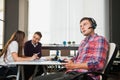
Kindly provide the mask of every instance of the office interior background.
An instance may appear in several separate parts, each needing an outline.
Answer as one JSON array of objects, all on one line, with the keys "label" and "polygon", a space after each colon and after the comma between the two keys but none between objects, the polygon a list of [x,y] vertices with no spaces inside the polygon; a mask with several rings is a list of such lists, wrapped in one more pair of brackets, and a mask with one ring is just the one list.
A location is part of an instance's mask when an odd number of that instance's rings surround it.
[{"label": "office interior background", "polygon": [[4,47],[3,46],[7,41],[10,37],[13,32],[19,29],[20,30],[24,31],[26,34],[26,39],[31,39],[33,34],[35,31],[39,31],[41,32],[43,36],[41,40],[42,43],[45,44],[62,44],[64,40],[65,41],[75,41],[76,44],[79,44],[81,40],[82,40],[84,36],[80,33],[79,22],[81,18],[85,16],[89,17],[93,17],[96,21],[97,23],[97,27],[95,31],[99,34],[106,37],[107,38],[109,42],[115,42],[116,44],[120,44],[120,35],[119,37],[120,31],[120,26],[119,22],[120,16],[120,7],[119,5],[120,1],[118,0],[72,0],[0,0],[0,48]]}]

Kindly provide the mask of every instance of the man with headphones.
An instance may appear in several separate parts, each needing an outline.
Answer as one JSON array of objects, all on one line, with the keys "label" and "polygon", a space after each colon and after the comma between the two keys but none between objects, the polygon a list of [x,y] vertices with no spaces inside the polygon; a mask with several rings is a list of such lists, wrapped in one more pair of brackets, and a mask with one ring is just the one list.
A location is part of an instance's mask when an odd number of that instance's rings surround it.
[{"label": "man with headphones", "polygon": [[[85,17],[81,19],[80,24],[81,22],[80,27],[81,33],[85,36],[90,35],[88,34],[92,34],[88,31],[92,31],[90,32],[94,33],[94,29],[95,29],[97,25],[95,20],[93,18],[87,17]],[[84,26],[85,26],[85,27],[84,28]],[[87,32],[87,33],[86,34],[86,32]]]},{"label": "man with headphones", "polygon": [[[94,32],[96,31],[94,31],[97,25],[95,20],[93,18],[87,17],[83,17],[80,21],[80,30],[83,35],[86,36],[84,40],[82,40],[78,49],[78,52],[76,56],[69,60],[65,60],[66,62],[64,66],[65,66],[66,70],[63,74],[63,72],[60,72],[55,74],[45,75],[47,76],[36,77],[34,80],[84,80],[83,77],[78,77],[77,79],[75,78],[76,76],[77,75],[81,73],[88,72],[96,71],[101,72],[103,70],[106,60],[108,48],[108,42],[103,36],[99,36],[99,35]],[[87,80],[100,80],[100,77],[99,76],[89,75],[85,77],[89,79]]]}]

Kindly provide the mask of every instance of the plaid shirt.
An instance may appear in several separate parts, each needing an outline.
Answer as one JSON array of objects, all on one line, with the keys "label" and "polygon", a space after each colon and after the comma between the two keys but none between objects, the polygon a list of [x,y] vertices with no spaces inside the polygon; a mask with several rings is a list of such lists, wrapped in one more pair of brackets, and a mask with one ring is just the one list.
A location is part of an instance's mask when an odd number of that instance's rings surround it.
[{"label": "plaid shirt", "polygon": [[[108,48],[108,44],[107,40],[103,37],[96,34],[92,35],[94,36],[87,36],[81,43],[78,49],[78,52],[77,57],[76,55],[73,59],[74,63],[87,63],[88,67],[88,70],[82,69],[73,69],[76,71],[80,72],[95,71],[102,71],[104,67],[106,61]],[[97,76],[95,80],[100,80],[99,79],[97,79],[97,78]]]}]

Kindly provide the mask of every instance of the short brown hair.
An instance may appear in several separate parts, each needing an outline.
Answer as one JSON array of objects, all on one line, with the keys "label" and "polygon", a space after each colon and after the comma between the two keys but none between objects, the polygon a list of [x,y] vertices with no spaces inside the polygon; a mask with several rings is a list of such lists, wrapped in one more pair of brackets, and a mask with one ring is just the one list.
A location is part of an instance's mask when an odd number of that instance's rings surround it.
[{"label": "short brown hair", "polygon": [[38,32],[33,33],[39,35],[41,38],[42,36],[41,32],[37,31]]}]

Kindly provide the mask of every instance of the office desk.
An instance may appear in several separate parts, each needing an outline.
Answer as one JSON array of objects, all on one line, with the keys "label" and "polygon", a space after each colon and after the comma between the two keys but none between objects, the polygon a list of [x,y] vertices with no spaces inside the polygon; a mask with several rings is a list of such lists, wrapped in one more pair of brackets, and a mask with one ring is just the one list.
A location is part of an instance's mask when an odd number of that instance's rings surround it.
[{"label": "office desk", "polygon": [[[18,65],[17,79],[15,80],[19,80],[20,76],[21,68],[23,65],[64,65],[66,63],[61,63],[57,61],[47,61],[37,60],[33,60],[35,61],[31,61],[17,62],[10,62],[6,65]],[[24,80],[23,76],[22,75],[22,80]],[[45,74],[46,72],[44,68]]]}]

